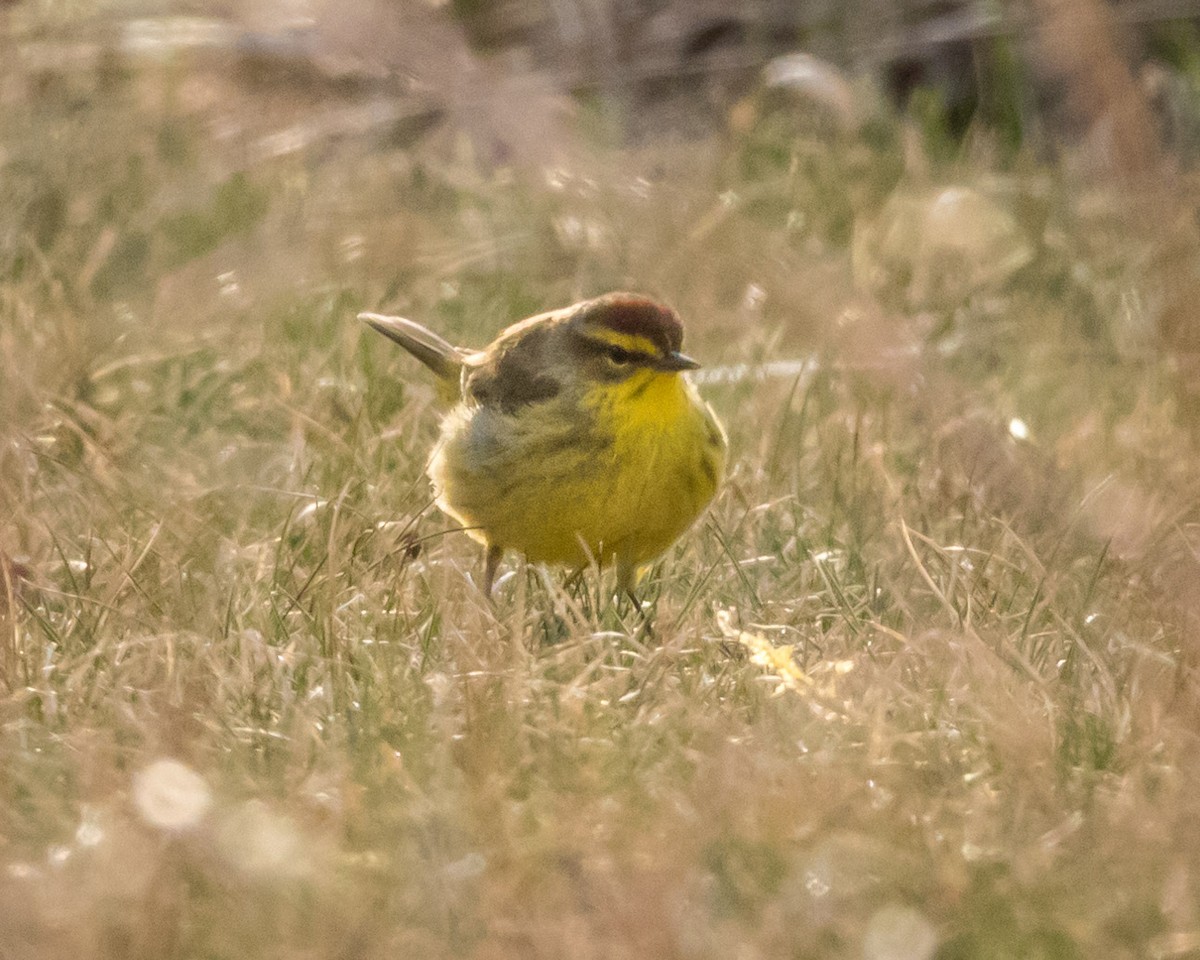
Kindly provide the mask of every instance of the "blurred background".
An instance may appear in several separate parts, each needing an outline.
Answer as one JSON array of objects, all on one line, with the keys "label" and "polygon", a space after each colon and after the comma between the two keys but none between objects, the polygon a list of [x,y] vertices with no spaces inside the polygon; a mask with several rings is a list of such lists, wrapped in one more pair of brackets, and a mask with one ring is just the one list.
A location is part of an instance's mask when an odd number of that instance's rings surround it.
[{"label": "blurred background", "polygon": [[[848,307],[868,315],[862,345],[941,340],[968,327],[954,312],[987,313],[987,298],[1024,272],[1025,289],[1048,283],[1071,338],[1133,354],[1162,345],[1192,353],[1195,233],[1191,168],[1199,137],[1194,13],[1180,2],[875,3],[763,2],[429,2],[182,4],[8,2],[0,12],[6,55],[0,71],[6,230],[0,237],[0,271],[25,285],[54,273],[62,308],[95,318],[68,335],[88,357],[121,333],[158,332],[183,310],[199,321],[289,290],[339,287],[366,305],[483,317],[463,283],[503,271],[512,301],[493,304],[479,334],[532,307],[615,285],[642,285],[701,313],[716,307],[755,317],[762,341],[794,352],[825,344]],[[1140,252],[1137,279],[1104,242],[1119,234]],[[56,357],[55,376],[80,374]],[[986,321],[995,333],[1012,325],[1002,316]]]},{"label": "blurred background", "polygon": [[[76,294],[119,326],[123,310],[162,321],[182,303],[225,311],[238,297],[340,280],[396,305],[447,300],[428,285],[459,264],[472,267],[536,247],[540,270],[583,290],[636,279],[668,294],[685,285],[730,306],[757,283],[771,324],[808,341],[859,292],[873,302],[946,313],[1030,267],[1059,284],[1074,327],[1134,351],[1158,340],[1191,350],[1190,279],[1174,267],[1196,251],[1188,171],[1198,137],[1194,13],[1179,2],[875,3],[763,2],[430,2],[183,4],[9,2],[0,14],[7,54],[1,71],[7,222],[0,253],[9,276],[28,279],[38,259],[54,263]],[[1055,214],[1128,233],[1153,261],[1155,291],[1132,289],[1112,276],[1121,270]],[[715,233],[753,233],[720,251],[756,263],[757,276],[694,264]],[[663,204],[668,216],[645,223],[585,208],[606,190],[629,209]],[[633,271],[607,236],[655,235]],[[481,200],[477,187],[507,177],[513,190]],[[1067,181],[1081,201],[1064,211],[1055,188]],[[818,263],[849,278],[808,276]],[[485,207],[532,204],[522,216]]]}]

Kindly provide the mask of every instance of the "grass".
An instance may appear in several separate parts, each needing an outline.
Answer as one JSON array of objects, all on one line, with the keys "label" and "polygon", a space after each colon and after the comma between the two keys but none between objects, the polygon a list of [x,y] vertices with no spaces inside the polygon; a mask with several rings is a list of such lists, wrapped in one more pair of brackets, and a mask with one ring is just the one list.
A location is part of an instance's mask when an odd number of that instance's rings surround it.
[{"label": "grass", "polygon": [[[919,174],[904,168],[899,120],[835,137],[767,115],[741,137],[686,152],[594,144],[575,173],[555,178],[481,168],[445,152],[388,153],[350,144],[237,170],[180,89],[191,79],[180,69],[157,100],[160,76],[72,77],[5,103],[4,124],[24,124],[8,155],[0,270],[0,543],[30,574],[1,614],[0,957],[570,957],[1187,958],[1200,952],[1195,656],[1196,439],[1180,408],[1172,359],[1127,344],[1154,282],[1093,191],[1031,155],[1001,162],[977,144]],[[482,557],[432,509],[422,467],[438,423],[433,392],[414,365],[352,321],[359,308],[396,308],[472,344],[519,316],[614,287],[646,289],[674,302],[688,322],[688,350],[714,367],[815,356],[802,376],[710,381],[704,391],[730,429],[732,475],[709,515],[654,568],[645,586],[656,636],[610,599],[611,579],[591,572],[578,589],[510,558],[493,608],[471,584]],[[887,247],[887,198],[951,182],[976,189],[1011,217],[1032,255],[1013,275],[973,281],[971,252],[923,248],[918,228]],[[269,124],[228,89],[220,107],[247,137]],[[876,269],[855,271],[854,239]]]}]

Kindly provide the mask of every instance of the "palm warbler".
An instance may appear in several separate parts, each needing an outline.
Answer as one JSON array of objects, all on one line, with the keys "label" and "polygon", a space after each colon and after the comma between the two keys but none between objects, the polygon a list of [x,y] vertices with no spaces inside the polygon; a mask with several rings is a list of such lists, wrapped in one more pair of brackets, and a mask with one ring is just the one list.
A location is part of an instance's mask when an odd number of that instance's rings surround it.
[{"label": "palm warbler", "polygon": [[700,366],[681,352],[683,329],[676,312],[648,298],[630,293],[612,293],[514,323],[481,352],[456,348],[426,328],[407,319],[364,313],[359,318],[402,346],[433,371],[452,407],[443,419],[440,438],[427,467],[439,507],[486,547],[485,593],[489,593],[504,550],[520,550],[530,561],[562,564],[579,569],[590,563],[615,564],[621,589],[631,592],[643,567],[662,553],[693,523],[714,496],[725,470],[726,438],[721,424],[682,373]]}]

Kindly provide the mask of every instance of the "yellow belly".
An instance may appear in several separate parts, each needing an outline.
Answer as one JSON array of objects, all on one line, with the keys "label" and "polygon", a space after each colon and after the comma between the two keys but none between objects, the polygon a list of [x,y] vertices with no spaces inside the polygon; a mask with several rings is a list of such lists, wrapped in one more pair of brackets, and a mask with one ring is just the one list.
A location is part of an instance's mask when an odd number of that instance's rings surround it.
[{"label": "yellow belly", "polygon": [[625,383],[599,388],[584,398],[528,407],[511,416],[490,408],[459,406],[445,419],[441,441],[428,468],[440,507],[487,545],[519,550],[531,560],[579,567],[591,562],[616,563],[626,577],[664,551],[692,524],[714,496],[724,471],[725,445],[723,432],[709,409],[681,376],[648,374]]}]

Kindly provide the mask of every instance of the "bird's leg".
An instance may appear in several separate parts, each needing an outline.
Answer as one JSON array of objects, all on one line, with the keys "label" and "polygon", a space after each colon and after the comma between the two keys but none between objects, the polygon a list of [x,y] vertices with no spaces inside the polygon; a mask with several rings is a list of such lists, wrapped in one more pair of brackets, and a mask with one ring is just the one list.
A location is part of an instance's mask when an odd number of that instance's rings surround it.
[{"label": "bird's leg", "polygon": [[625,586],[622,590],[623,595],[628,599],[631,604],[641,623],[641,636],[651,638],[655,637],[652,620],[643,608],[641,602],[632,587]]},{"label": "bird's leg", "polygon": [[485,596],[490,599],[497,570],[505,549],[497,545],[489,545],[487,549],[484,576],[482,587]]},{"label": "bird's leg", "polygon": [[655,636],[651,617],[646,613],[638,597],[635,589],[641,578],[643,570],[618,561],[617,576],[617,582],[619,590],[631,603],[641,622],[642,636],[651,638]]},{"label": "bird's leg", "polygon": [[563,583],[563,590],[568,593],[578,590],[583,582],[585,573],[585,567],[579,567],[567,575]]},{"label": "bird's leg", "polygon": [[568,573],[562,584],[562,592],[569,598],[579,605],[585,616],[590,616],[590,611],[592,604],[585,580],[586,567],[579,567]]}]

